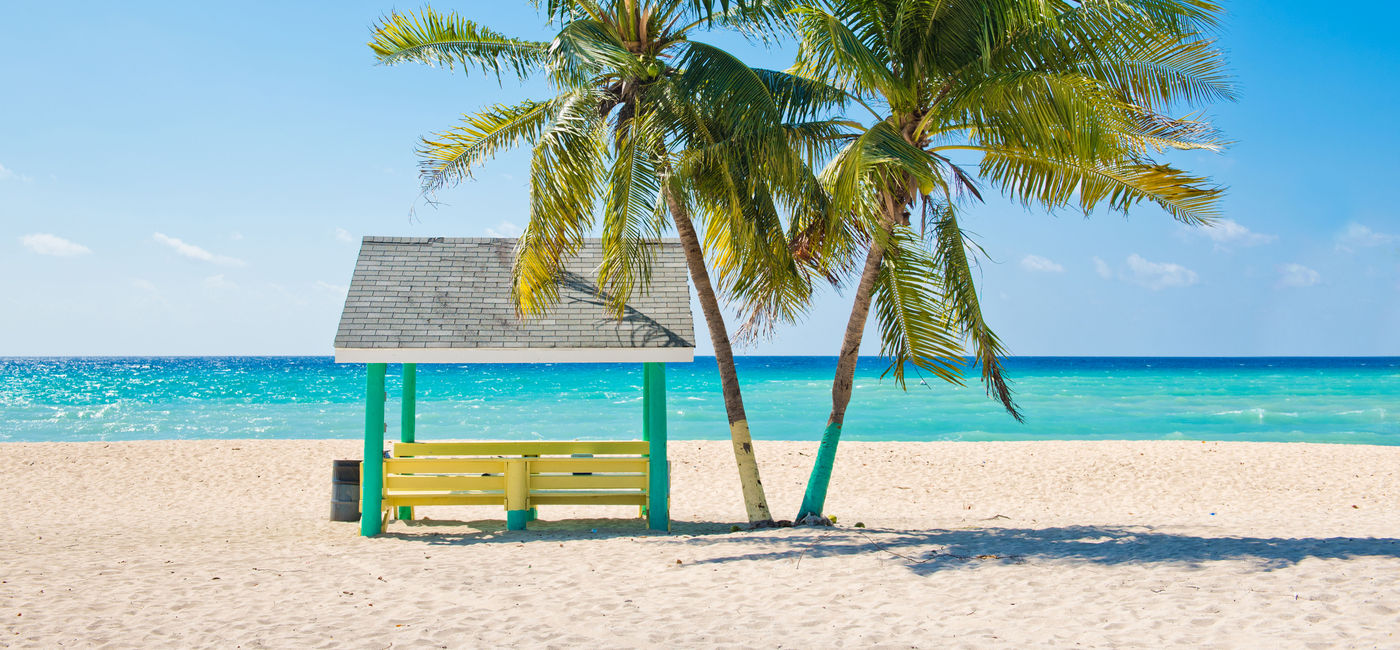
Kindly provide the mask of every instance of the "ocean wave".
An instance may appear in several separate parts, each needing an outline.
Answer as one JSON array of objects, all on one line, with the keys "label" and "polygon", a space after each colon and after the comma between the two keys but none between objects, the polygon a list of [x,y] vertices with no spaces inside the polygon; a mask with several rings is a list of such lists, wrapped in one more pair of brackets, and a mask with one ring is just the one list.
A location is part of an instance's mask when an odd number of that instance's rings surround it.
[{"label": "ocean wave", "polygon": [[1337,412],[1333,415],[1340,416],[1351,416],[1355,415],[1362,416],[1374,414],[1377,420],[1385,420],[1388,414],[1385,408],[1381,407],[1374,407],[1376,408],[1350,410]]},{"label": "ocean wave", "polygon": [[1256,419],[1262,422],[1267,418],[1274,417],[1295,418],[1300,416],[1299,412],[1283,411],[1271,411],[1265,408],[1257,407],[1240,409],[1220,411],[1212,414],[1214,416],[1245,416],[1249,419]]}]

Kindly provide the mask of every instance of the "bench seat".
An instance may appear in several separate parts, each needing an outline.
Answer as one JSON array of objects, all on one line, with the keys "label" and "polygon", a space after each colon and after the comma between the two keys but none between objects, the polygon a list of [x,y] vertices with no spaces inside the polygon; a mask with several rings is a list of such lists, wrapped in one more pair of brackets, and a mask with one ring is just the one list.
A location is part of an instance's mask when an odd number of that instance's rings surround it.
[{"label": "bench seat", "polygon": [[643,515],[654,498],[668,498],[669,486],[663,486],[662,494],[653,494],[651,460],[647,441],[528,441],[524,442],[471,442],[395,443],[390,456],[384,459],[382,506],[386,520],[394,516],[412,518],[414,506],[479,505],[501,505],[506,508],[508,529],[524,529],[538,505],[640,505]]}]

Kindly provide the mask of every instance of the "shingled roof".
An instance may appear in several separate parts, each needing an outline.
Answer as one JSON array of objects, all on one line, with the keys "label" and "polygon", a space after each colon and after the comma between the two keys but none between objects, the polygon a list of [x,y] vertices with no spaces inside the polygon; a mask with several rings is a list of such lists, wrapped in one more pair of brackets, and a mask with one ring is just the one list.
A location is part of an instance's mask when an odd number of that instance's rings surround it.
[{"label": "shingled roof", "polygon": [[607,307],[596,283],[596,269],[603,259],[599,240],[588,240],[578,257],[569,262],[560,286],[560,301],[542,318],[520,319],[510,295],[514,239],[364,237],[334,344],[337,362],[371,363],[394,362],[434,363],[605,362],[688,361],[693,358],[694,336],[684,255],[678,241],[658,242],[649,290],[636,292],[619,321]]}]

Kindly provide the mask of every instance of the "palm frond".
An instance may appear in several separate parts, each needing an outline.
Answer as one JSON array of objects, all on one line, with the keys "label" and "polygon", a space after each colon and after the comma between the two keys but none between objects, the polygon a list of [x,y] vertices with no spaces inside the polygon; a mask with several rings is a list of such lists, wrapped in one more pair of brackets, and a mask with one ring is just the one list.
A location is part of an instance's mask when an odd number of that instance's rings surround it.
[{"label": "palm frond", "polygon": [[797,61],[791,70],[802,77],[819,79],[857,96],[879,91],[888,102],[894,103],[901,99],[908,99],[908,90],[886,66],[887,62],[854,32],[848,24],[822,7],[814,5],[807,5],[794,10],[801,36]]},{"label": "palm frond", "polygon": [[407,62],[440,65],[453,69],[460,64],[464,69],[475,68],[499,77],[505,69],[523,78],[539,68],[544,61],[547,44],[509,37],[451,13],[440,13],[428,7],[416,12],[396,12],[384,17],[375,25],[370,46],[381,64],[390,65]]},{"label": "palm frond", "polygon": [[771,44],[785,37],[795,34],[796,28],[791,14],[792,10],[800,4],[800,0],[757,0],[757,1],[734,5],[723,11],[711,13],[707,17],[697,20],[686,27],[695,27],[704,25],[712,29],[722,29],[735,31],[749,39],[767,44]]},{"label": "palm frond", "polygon": [[639,77],[647,74],[639,57],[629,51],[618,35],[603,23],[591,20],[576,20],[564,26],[549,46],[548,53],[551,60],[551,70],[562,83],[582,83],[586,80],[601,75],[620,75],[626,77]]},{"label": "palm frond", "polygon": [[470,177],[473,169],[481,163],[492,158],[500,151],[514,147],[523,142],[532,142],[551,121],[562,104],[577,93],[566,94],[549,101],[528,100],[516,105],[499,104],[463,118],[463,123],[449,130],[424,138],[418,149],[422,184],[425,192],[434,192],[445,186],[458,183]]},{"label": "palm frond", "polygon": [[1012,417],[1021,422],[1024,418],[1015,402],[1002,360],[1006,352],[1000,340],[987,324],[982,314],[973,272],[967,256],[967,244],[952,205],[929,203],[925,207],[942,212],[934,232],[934,260],[943,283],[944,294],[951,322],[971,342],[974,359],[981,367],[981,376],[988,395],[999,402]]},{"label": "palm frond", "polygon": [[642,111],[620,127],[604,197],[602,243],[603,259],[598,271],[599,286],[606,292],[609,306],[617,316],[621,316],[635,289],[647,286],[650,281],[654,247],[663,227],[660,190],[663,149],[659,131],[650,112]]},{"label": "palm frond", "polygon": [[558,116],[536,141],[531,163],[530,217],[517,246],[514,266],[512,294],[519,311],[526,316],[543,315],[558,299],[558,284],[565,261],[578,253],[592,221],[593,212],[605,172],[606,125],[596,109],[596,104],[587,97],[575,97],[561,106]]},{"label": "palm frond", "polygon": [[906,385],[905,369],[909,363],[950,383],[962,386],[963,344],[954,327],[940,280],[942,274],[935,258],[926,251],[920,238],[909,227],[897,226],[888,239],[873,296],[873,302],[881,335],[881,356],[890,361],[884,375],[891,375],[902,388]]},{"label": "palm frond", "polygon": [[1137,160],[1093,162],[1004,147],[986,150],[981,167],[981,174],[1004,189],[1013,198],[1025,204],[1039,204],[1052,209],[1077,202],[1083,212],[1091,212],[1100,203],[1106,203],[1113,210],[1124,212],[1144,201],[1156,204],[1178,221],[1192,225],[1205,225],[1218,216],[1218,204],[1225,190],[1202,177],[1193,175],[1165,164]]}]

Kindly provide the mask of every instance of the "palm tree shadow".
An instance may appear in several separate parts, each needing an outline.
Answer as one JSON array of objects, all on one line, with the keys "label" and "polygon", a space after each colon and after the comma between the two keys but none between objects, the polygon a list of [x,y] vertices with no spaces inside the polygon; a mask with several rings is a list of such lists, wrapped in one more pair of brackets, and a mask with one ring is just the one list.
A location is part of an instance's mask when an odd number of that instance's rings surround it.
[{"label": "palm tree shadow", "polygon": [[1305,559],[1400,558],[1400,538],[1318,538],[1208,537],[1157,532],[1149,528],[1098,526],[1073,526],[1050,528],[982,528],[916,531],[839,529],[787,538],[789,548],[701,560],[695,563],[719,563],[759,559],[795,559],[876,553],[891,558],[921,576],[951,569],[972,568],[989,564],[1014,564],[1048,562],[1085,563],[1103,565],[1140,564],[1181,564],[1189,566],[1218,561],[1248,561],[1267,571],[1291,566]]}]

